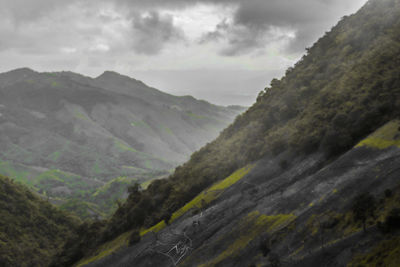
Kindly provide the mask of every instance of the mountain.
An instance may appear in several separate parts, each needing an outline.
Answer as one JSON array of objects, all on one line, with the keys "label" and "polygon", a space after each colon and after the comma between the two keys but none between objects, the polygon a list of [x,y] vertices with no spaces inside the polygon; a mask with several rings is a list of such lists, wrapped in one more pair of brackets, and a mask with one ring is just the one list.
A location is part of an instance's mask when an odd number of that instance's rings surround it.
[{"label": "mountain", "polygon": [[52,257],[62,248],[67,238],[74,232],[78,230],[80,220],[59,210],[33,193],[27,188],[14,182],[10,179],[0,175],[0,265],[5,267],[22,266],[48,266]]},{"label": "mountain", "polygon": [[[170,95],[149,87],[141,82],[114,72],[106,72],[94,79],[70,72],[48,73],[41,73],[25,68],[0,74],[0,173],[22,182],[66,209],[73,210],[83,217],[108,215],[116,205],[115,201],[126,192],[127,185],[136,182],[146,185],[151,179],[167,176],[174,167],[188,159],[190,154],[217,136],[220,130],[227,126],[244,109],[235,107],[221,107],[187,96],[179,97]],[[104,195],[104,190],[111,182],[115,190]]]},{"label": "mountain", "polygon": [[[85,248],[85,257],[77,262],[78,266],[225,266],[399,266],[400,229],[400,183],[398,179],[400,158],[400,0],[370,0],[356,14],[345,17],[332,29],[307,50],[307,54],[280,80],[273,80],[268,88],[259,94],[256,103],[240,116],[213,141],[194,153],[189,161],[177,168],[169,178],[152,182],[145,191],[132,186],[127,201],[121,205],[103,229],[100,237]],[[76,248],[70,247],[63,252],[75,255]],[[63,257],[57,257],[54,261],[63,266]]]}]

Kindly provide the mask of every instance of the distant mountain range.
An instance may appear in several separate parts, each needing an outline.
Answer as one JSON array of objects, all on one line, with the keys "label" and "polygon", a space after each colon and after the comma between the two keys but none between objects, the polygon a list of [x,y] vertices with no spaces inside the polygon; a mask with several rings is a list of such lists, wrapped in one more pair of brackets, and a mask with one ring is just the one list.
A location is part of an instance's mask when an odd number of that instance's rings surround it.
[{"label": "distant mountain range", "polygon": [[[245,109],[237,106],[226,107],[218,106],[187,96],[178,97],[164,93],[132,78],[107,71],[95,79],[71,72],[39,73],[27,68],[23,68],[0,74],[0,174],[7,175],[26,184],[43,195],[71,210],[84,209],[77,213],[84,216],[88,215],[85,210],[89,209],[90,213],[101,214],[98,208],[89,203],[102,201],[109,208],[126,190],[127,185],[136,182],[144,184],[154,178],[167,175],[175,167],[189,158],[190,154],[216,137],[222,129],[232,122],[235,116]],[[77,199],[88,201],[84,206]],[[66,203],[66,199],[72,200]]]}]

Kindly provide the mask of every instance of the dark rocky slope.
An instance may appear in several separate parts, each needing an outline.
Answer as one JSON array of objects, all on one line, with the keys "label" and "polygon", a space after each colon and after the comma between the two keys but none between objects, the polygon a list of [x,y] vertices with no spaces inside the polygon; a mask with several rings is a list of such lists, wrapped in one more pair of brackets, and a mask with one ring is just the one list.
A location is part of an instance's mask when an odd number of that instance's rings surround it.
[{"label": "dark rocky slope", "polygon": [[[378,230],[377,223],[384,220],[393,208],[400,208],[400,181],[398,177],[400,170],[400,141],[399,120],[384,126],[378,134],[380,140],[389,142],[385,146],[363,145],[378,141],[374,137],[370,137],[359,146],[355,147],[335,160],[322,167],[323,156],[318,153],[298,158],[288,166],[280,166],[280,157],[266,157],[260,160],[252,167],[251,171],[231,186],[221,191],[214,200],[201,209],[201,200],[197,202],[194,208],[175,220],[167,227],[157,232],[144,235],[140,243],[120,250],[112,255],[87,266],[173,266],[173,259],[181,266],[252,266],[271,266],[271,255],[276,255],[282,266],[345,266],[361,253],[364,253],[385,240],[395,240],[394,244],[386,248],[390,252],[398,248],[400,236],[393,233],[385,234]],[[379,201],[375,217],[367,220],[367,233],[363,235],[362,224],[354,222],[351,210],[353,199],[361,192],[371,192]],[[400,257],[395,253],[380,259],[387,264],[375,266],[399,266]],[[269,250],[267,257],[263,256],[262,243],[266,243]],[[181,249],[182,255],[173,250],[176,245]],[[393,194],[387,197],[384,192],[389,188]],[[202,210],[198,213],[194,214],[197,207]],[[392,139],[396,134],[398,139]],[[204,199],[208,200],[205,194]]]}]

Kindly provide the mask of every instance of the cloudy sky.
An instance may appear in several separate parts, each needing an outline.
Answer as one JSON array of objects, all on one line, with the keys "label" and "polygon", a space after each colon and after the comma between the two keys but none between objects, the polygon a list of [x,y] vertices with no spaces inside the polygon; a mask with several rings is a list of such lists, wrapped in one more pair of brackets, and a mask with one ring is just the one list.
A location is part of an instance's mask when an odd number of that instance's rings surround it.
[{"label": "cloudy sky", "polygon": [[288,66],[293,65],[301,56],[307,47],[311,46],[322,34],[336,24],[341,17],[356,12],[367,0],[161,0],[0,0],[0,72],[22,67],[29,67],[38,71],[55,71],[68,70],[95,77],[108,69],[140,79],[150,85],[173,94],[184,95],[190,94],[220,104],[233,104],[250,105],[254,100],[258,92],[268,85],[271,78],[280,77]]}]

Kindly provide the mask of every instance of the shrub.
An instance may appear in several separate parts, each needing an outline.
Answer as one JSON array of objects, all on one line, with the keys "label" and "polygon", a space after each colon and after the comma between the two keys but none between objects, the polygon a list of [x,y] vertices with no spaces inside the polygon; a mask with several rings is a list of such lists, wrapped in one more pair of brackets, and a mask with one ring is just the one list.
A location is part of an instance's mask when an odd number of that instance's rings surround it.
[{"label": "shrub", "polygon": [[374,196],[369,193],[364,193],[359,195],[353,200],[353,202],[352,209],[355,221],[359,221],[362,222],[364,232],[366,232],[366,222],[369,217],[373,217],[376,207],[376,201],[374,197]]},{"label": "shrub", "polygon": [[400,210],[399,208],[395,208],[393,209],[392,209],[386,218],[385,223],[386,228],[390,231],[397,230],[395,229],[400,229]]},{"label": "shrub", "polygon": [[384,193],[384,194],[386,198],[390,198],[392,195],[392,191],[390,189],[386,189]]},{"label": "shrub", "polygon": [[132,232],[129,238],[129,246],[131,246],[138,243],[139,241],[140,243],[141,237],[139,231],[136,230]]},{"label": "shrub", "polygon": [[259,247],[264,257],[265,257],[269,254],[271,250],[270,251],[269,243],[267,239],[263,239],[260,243]]}]

